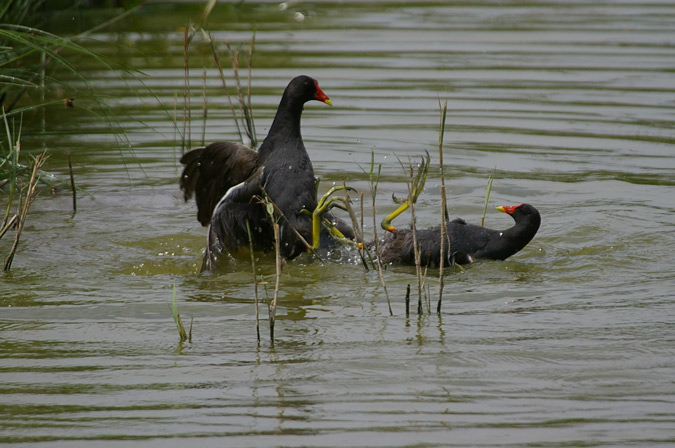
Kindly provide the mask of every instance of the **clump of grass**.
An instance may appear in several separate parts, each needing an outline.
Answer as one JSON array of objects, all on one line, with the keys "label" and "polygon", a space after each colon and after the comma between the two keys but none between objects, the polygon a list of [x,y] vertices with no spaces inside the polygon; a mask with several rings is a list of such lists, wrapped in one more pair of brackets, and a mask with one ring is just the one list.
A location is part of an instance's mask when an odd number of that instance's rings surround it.
[{"label": "clump of grass", "polygon": [[244,95],[239,74],[239,51],[232,49],[229,42],[225,43],[229,54],[236,84],[236,88],[239,102],[238,101],[240,112],[243,114],[241,120],[251,147],[256,147],[257,143],[253,118],[251,112],[251,80],[252,60],[255,38],[254,33],[249,44],[248,59],[248,82],[247,86],[246,101]]},{"label": "clump of grass", "polygon": [[422,305],[423,277],[421,267],[421,250],[417,237],[417,233],[415,211],[415,201],[412,199],[414,194],[413,189],[414,170],[411,162],[409,161],[408,170],[399,159],[399,163],[403,170],[408,191],[410,204],[411,222],[411,229],[413,240],[413,248],[415,265],[417,282],[418,302],[418,313],[421,314],[423,310]]},{"label": "clump of grass", "polygon": [[[35,199],[37,194],[37,187],[42,173],[41,168],[47,158],[46,150],[39,155],[33,158],[28,167],[24,167],[19,163],[21,148],[20,130],[16,133],[14,138],[10,130],[8,121],[3,109],[3,120],[8,144],[7,153],[0,153],[0,189],[8,184],[8,200],[0,227],[0,240],[13,226],[16,230],[15,237],[4,263],[4,271],[9,271],[16,253],[26,220],[29,207]],[[18,203],[15,209],[13,206],[16,200]]]},{"label": "clump of grass", "polygon": [[[43,0],[11,0],[0,6],[0,71],[0,105],[4,106],[8,116],[28,111],[35,111],[52,105],[73,104],[69,97],[56,99],[47,97],[45,93],[55,91],[54,85],[61,85],[66,91],[91,98],[101,106],[105,106],[86,79],[72,62],[74,56],[82,56],[93,59],[108,69],[113,69],[113,63],[108,59],[80,45],[78,41],[94,31],[110,25],[132,13],[139,5],[133,5],[125,11],[91,29],[69,37],[62,37],[39,28],[39,13],[47,3]],[[58,73],[67,72],[84,85],[84,89],[65,84]],[[32,97],[26,102],[26,97]]]},{"label": "clump of grass", "polygon": [[374,151],[371,151],[371,159],[369,177],[369,186],[371,195],[372,205],[373,234],[376,258],[375,259],[376,265],[381,284],[384,290],[390,315],[393,316],[393,312],[384,276],[382,264],[379,256],[380,250],[380,242],[377,231],[376,212],[376,202],[377,188],[378,188],[382,165],[378,163],[376,173],[375,170]]},{"label": "clump of grass", "polygon": [[[192,146],[190,125],[192,118],[191,114],[190,57],[190,47],[195,37],[199,35],[209,44],[214,62],[227,97],[228,103],[240,140],[244,144],[253,148],[257,147],[257,140],[251,105],[251,90],[252,66],[255,38],[255,34],[253,34],[245,52],[246,64],[248,70],[246,88],[242,84],[240,73],[240,50],[232,47],[227,40],[225,44],[230,60],[236,92],[237,108],[235,106],[225,74],[218,50],[218,44],[210,31],[205,28],[205,24],[212,10],[215,3],[211,1],[204,7],[200,23],[195,25],[189,20],[184,32],[184,51],[183,58],[184,70],[183,103],[183,121],[182,132],[174,120],[174,125],[181,136],[183,152]],[[204,86],[203,113],[202,144],[204,144],[206,120],[208,111],[206,105],[205,87]],[[203,80],[205,86],[206,80],[206,73],[204,72]]]}]

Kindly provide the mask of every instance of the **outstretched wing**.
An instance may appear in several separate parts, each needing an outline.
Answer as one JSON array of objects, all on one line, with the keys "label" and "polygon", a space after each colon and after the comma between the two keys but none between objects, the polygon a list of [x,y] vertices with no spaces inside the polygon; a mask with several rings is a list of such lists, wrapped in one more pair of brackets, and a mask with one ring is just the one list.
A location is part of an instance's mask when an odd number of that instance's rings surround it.
[{"label": "outstretched wing", "polygon": [[205,226],[209,224],[215,207],[229,189],[249,179],[259,167],[259,158],[258,153],[246,146],[230,142],[216,142],[204,147],[194,149],[184,154],[180,161],[185,167],[180,178],[180,187],[184,194],[184,200],[189,200],[194,193],[198,211],[197,217],[200,223]]}]

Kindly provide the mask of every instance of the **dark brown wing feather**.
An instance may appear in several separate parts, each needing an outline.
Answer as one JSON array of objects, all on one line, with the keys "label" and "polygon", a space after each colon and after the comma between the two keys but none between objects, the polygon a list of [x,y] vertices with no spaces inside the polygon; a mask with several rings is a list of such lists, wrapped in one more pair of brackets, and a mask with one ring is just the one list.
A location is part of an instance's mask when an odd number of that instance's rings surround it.
[{"label": "dark brown wing feather", "polygon": [[244,145],[228,142],[216,142],[204,147],[194,149],[184,154],[180,161],[185,166],[180,181],[180,186],[184,193],[184,198],[187,202],[194,194],[198,209],[197,217],[200,223],[205,226],[209,224],[215,206],[230,188],[246,180],[254,174],[259,166],[259,158],[258,153]]}]

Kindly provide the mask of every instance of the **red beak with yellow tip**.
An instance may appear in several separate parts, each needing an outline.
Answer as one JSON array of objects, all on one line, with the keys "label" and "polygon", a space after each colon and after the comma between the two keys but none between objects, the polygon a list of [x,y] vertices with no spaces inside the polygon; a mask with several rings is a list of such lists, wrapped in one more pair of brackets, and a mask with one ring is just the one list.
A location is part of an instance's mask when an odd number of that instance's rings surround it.
[{"label": "red beak with yellow tip", "polygon": [[328,96],[321,90],[318,84],[318,82],[315,82],[315,83],[316,90],[315,99],[324,103],[330,106],[332,106],[332,102]]}]

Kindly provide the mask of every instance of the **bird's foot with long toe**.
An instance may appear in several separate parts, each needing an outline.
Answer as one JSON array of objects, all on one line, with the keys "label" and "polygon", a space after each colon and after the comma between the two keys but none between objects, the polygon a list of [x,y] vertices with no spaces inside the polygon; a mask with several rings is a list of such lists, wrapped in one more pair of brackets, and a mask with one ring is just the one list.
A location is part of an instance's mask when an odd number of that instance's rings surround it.
[{"label": "bird's foot with long toe", "polygon": [[339,239],[345,239],[344,235],[336,228],[330,220],[324,218],[324,215],[333,208],[338,208],[343,210],[347,210],[347,198],[342,196],[331,196],[338,191],[356,191],[354,188],[343,185],[339,185],[331,188],[320,198],[316,207],[312,214],[312,250],[317,250],[320,245],[320,231],[322,222],[325,225],[333,236]]},{"label": "bird's foot with long toe", "polygon": [[410,205],[415,203],[423,190],[428,172],[430,163],[430,157],[427,151],[426,157],[422,157],[422,163],[420,164],[415,178],[410,180],[409,185],[409,196],[405,199],[396,198],[394,194],[392,194],[392,198],[395,203],[401,204],[395,211],[385,217],[381,222],[381,227],[385,230],[393,233],[396,229],[391,223],[393,220],[410,207]]}]

